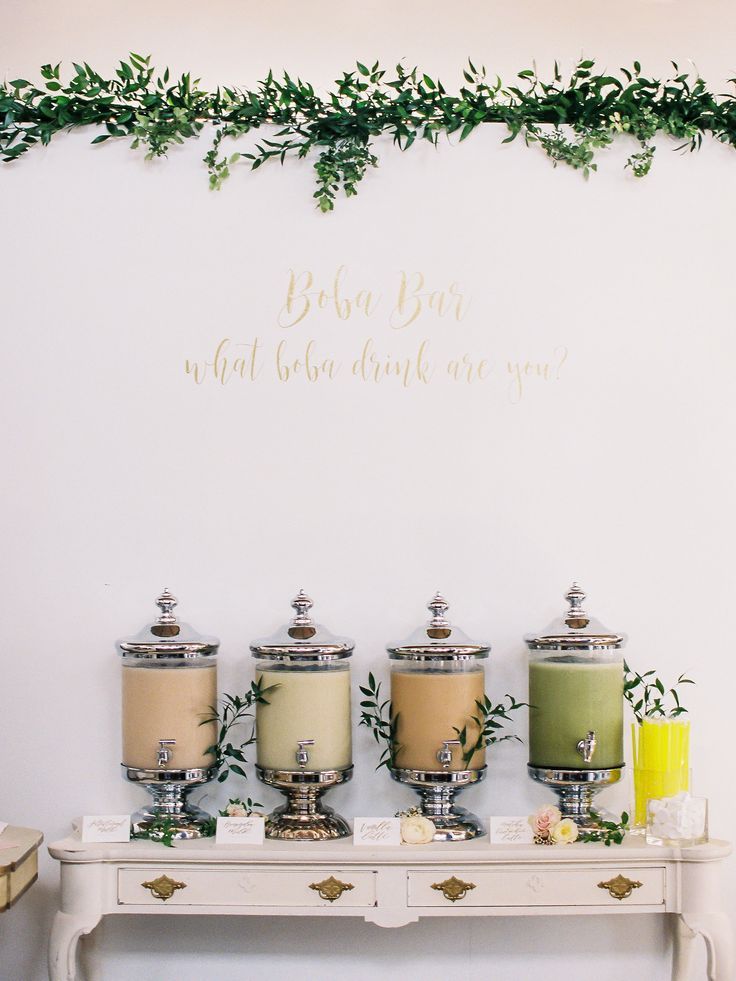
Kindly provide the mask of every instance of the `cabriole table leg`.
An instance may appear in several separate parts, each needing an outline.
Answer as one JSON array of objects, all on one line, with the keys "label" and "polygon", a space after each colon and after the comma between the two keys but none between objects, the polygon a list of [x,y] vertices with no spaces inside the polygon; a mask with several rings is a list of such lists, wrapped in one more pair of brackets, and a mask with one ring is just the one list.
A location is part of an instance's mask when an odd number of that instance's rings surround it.
[{"label": "cabriole table leg", "polygon": [[694,943],[697,935],[687,924],[679,913],[675,913],[670,916],[673,926],[673,950],[672,981],[691,981],[691,971]]},{"label": "cabriole table leg", "polygon": [[77,960],[76,956],[77,946],[80,937],[89,933],[95,928],[101,919],[100,915],[67,913],[61,911],[56,913],[50,936],[48,964],[50,981],[77,981]]},{"label": "cabriole table leg", "polygon": [[[709,913],[691,913],[681,914],[675,942],[675,969],[678,969],[678,938],[687,938],[679,945],[679,953],[682,964],[681,971],[687,970],[690,958],[689,951],[696,935],[702,936],[705,943],[707,954],[707,981],[733,981],[736,977],[736,960],[734,954],[734,939],[729,918],[725,912],[711,912]],[[689,975],[685,973],[673,973],[673,981],[690,981]]]}]

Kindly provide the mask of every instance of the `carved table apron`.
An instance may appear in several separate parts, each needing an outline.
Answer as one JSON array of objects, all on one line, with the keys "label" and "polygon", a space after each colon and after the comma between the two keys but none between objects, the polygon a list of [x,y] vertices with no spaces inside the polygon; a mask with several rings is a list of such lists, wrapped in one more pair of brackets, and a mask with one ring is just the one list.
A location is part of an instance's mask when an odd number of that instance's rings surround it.
[{"label": "carved table apron", "polygon": [[580,844],[549,847],[522,845],[489,845],[486,839],[458,843],[373,849],[342,841],[318,843],[268,842],[261,847],[215,846],[213,839],[177,842],[174,849],[146,841],[117,844],[84,844],[72,837],[48,846],[61,868],[61,908],[54,919],[49,948],[50,981],[71,981],[77,977],[76,950],[79,937],[91,933],[105,914],[351,916],[385,927],[399,927],[426,917],[565,915],[670,913],[674,931],[673,981],[690,981],[690,957],[696,937],[701,934],[707,944],[709,981],[735,981],[733,934],[720,896],[721,861],[732,851],[729,844],[719,841],[684,849],[649,846],[636,837],[619,846]]}]

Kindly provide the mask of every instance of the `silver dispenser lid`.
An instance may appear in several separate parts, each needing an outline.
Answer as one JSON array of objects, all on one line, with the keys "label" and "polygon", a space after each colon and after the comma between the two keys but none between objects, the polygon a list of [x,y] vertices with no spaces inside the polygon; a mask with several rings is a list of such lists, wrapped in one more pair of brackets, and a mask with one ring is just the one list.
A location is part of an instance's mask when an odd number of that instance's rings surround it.
[{"label": "silver dispenser lid", "polygon": [[451,624],[446,615],[449,605],[438,591],[427,606],[432,615],[428,622],[416,630],[402,643],[387,647],[390,658],[419,661],[466,660],[474,658],[487,658],[491,649],[490,645],[480,644],[473,641],[459,628]]},{"label": "silver dispenser lid", "polygon": [[626,635],[612,631],[586,613],[582,605],[587,595],[575,581],[565,596],[570,607],[564,616],[553,620],[541,634],[527,634],[524,638],[525,642],[530,650],[610,650],[622,648],[626,642]]},{"label": "silver dispenser lid", "polygon": [[281,627],[273,635],[253,641],[249,647],[255,658],[287,662],[315,662],[341,660],[351,656],[354,649],[354,643],[351,639],[334,635],[323,626],[314,622],[309,613],[314,603],[304,591],[301,589],[291,604],[296,613],[291,621]]},{"label": "silver dispenser lid", "polygon": [[172,611],[178,602],[166,587],[155,602],[161,611],[158,618],[144,627],[138,634],[123,638],[117,642],[116,647],[123,658],[155,659],[191,659],[216,656],[220,641],[214,637],[201,635],[188,624],[179,622]]}]

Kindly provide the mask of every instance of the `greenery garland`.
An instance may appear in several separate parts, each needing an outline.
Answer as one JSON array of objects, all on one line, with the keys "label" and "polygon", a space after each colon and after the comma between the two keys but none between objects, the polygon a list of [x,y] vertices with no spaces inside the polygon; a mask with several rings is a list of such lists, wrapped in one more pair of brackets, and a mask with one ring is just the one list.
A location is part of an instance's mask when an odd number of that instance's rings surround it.
[{"label": "greenery garland", "polygon": [[[488,82],[485,68],[478,69],[469,61],[459,93],[451,96],[439,80],[398,64],[391,79],[377,62],[370,68],[358,61],[356,70],[343,74],[329,93],[320,96],[310,83],[271,73],[253,89],[222,87],[208,93],[189,72],[172,82],[168,68],[159,76],[147,57],[131,54],[108,80],[85,63],[73,65],[76,73],[68,83],[61,82],[60,64],[42,66],[42,89],[22,78],[0,84],[0,154],[5,162],[15,161],[37,143],[48,144],[55,133],[87,125],[105,127],[92,144],[119,137],[132,137],[132,148],[145,147],[147,159],[164,156],[171,147],[199,135],[207,124],[214,128],[213,142],[205,157],[211,189],[219,189],[235,164],[246,163],[253,171],[271,159],[303,158],[316,151],[317,204],[322,211],[332,210],[338,190],[353,196],[368,167],[378,165],[371,141],[384,133],[403,151],[422,138],[436,145],[441,135],[458,134],[462,142],[482,123],[503,123],[508,129],[507,143],[522,134],[527,144],[538,144],[555,163],[566,163],[586,175],[596,169],[595,152],[626,133],[640,144],[626,164],[638,178],[648,173],[654,156],[653,136],[661,133],[683,141],[682,148],[698,149],[706,132],[721,142],[736,147],[736,95],[710,93],[703,78],[682,73],[673,61],[675,76],[662,80],[644,77],[639,62],[615,75],[595,73],[593,60],[581,60],[565,82],[556,62],[552,81],[544,82],[533,68],[519,72],[515,84],[506,87],[499,78]],[[225,152],[224,143],[265,126],[270,129],[251,152]]]}]

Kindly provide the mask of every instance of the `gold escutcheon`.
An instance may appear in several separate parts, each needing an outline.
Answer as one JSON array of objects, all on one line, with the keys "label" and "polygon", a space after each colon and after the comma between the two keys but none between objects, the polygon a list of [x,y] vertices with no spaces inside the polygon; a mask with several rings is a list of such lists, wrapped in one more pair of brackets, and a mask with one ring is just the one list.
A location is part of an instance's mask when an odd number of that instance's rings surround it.
[{"label": "gold escutcheon", "polygon": [[165,875],[162,875],[154,880],[141,883],[142,887],[149,889],[154,897],[166,901],[172,897],[175,891],[186,888],[186,883],[174,880]]},{"label": "gold escutcheon", "polygon": [[606,889],[612,897],[620,901],[630,896],[633,890],[642,886],[642,882],[631,880],[620,874],[612,879],[598,883],[598,888]]},{"label": "gold escutcheon", "polygon": [[333,902],[340,898],[343,892],[355,889],[353,884],[340,881],[333,876],[331,876],[321,882],[311,883],[308,887],[317,892],[322,899],[331,902]]},{"label": "gold escutcheon", "polygon": [[431,888],[442,892],[445,898],[452,902],[455,902],[464,898],[467,892],[476,888],[475,883],[463,881],[454,876],[442,882],[432,884]]}]

